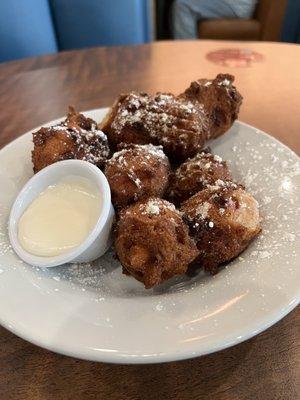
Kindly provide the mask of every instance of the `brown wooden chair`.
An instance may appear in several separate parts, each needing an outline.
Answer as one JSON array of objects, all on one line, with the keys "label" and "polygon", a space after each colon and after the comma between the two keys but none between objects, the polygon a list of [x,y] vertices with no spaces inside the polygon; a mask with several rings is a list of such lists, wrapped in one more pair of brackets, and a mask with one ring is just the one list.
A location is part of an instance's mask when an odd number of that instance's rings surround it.
[{"label": "brown wooden chair", "polygon": [[251,40],[274,41],[279,41],[280,39],[282,24],[285,13],[287,2],[287,0],[259,0],[253,19],[219,19],[200,21],[198,27],[198,32],[199,38],[204,39],[233,40]]}]

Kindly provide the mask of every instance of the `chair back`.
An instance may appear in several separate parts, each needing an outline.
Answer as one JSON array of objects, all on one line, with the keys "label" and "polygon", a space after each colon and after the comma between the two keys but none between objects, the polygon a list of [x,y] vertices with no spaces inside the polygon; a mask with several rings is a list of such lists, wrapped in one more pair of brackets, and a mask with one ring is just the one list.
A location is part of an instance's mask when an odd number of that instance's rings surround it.
[{"label": "chair back", "polygon": [[260,22],[261,26],[260,38],[264,41],[276,41],[280,40],[281,33],[283,21],[286,12],[287,0],[259,0],[255,13],[254,17]]},{"label": "chair back", "polygon": [[100,46],[140,44],[150,41],[152,28],[151,21],[151,0],[49,0],[52,11],[58,39],[59,48],[62,50]]},{"label": "chair back", "polygon": [[21,58],[57,52],[57,47],[56,36],[48,0],[0,0],[0,62]]},{"label": "chair back", "polygon": [[12,60],[20,58],[53,53],[59,50],[64,50],[97,46],[140,44],[152,40],[152,0],[0,0],[0,62]]}]

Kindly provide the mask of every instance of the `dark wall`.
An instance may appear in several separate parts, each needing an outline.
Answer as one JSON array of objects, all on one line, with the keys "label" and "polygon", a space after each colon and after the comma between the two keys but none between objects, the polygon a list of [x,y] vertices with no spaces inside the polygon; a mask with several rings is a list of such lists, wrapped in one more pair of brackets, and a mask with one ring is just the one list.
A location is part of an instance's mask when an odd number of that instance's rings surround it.
[{"label": "dark wall", "polygon": [[289,0],[287,5],[286,14],[284,20],[282,32],[282,41],[287,42],[296,43],[300,43],[300,0]]},{"label": "dark wall", "polygon": [[171,39],[172,37],[171,15],[171,11],[172,5],[174,0],[157,0],[156,3],[156,36],[158,40],[162,40]]}]

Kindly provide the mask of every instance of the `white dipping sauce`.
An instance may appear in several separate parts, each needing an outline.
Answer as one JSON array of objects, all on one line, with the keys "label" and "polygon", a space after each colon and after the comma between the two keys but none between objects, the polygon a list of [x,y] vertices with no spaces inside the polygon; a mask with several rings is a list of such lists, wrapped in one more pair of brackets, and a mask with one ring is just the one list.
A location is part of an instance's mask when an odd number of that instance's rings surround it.
[{"label": "white dipping sauce", "polygon": [[94,227],[99,216],[101,208],[101,196],[95,185],[87,179],[77,176],[69,176],[55,184],[50,186],[37,197],[28,207],[20,218],[18,226],[18,238],[23,249],[32,254],[38,256],[56,256],[67,252],[79,245],[83,242]]}]

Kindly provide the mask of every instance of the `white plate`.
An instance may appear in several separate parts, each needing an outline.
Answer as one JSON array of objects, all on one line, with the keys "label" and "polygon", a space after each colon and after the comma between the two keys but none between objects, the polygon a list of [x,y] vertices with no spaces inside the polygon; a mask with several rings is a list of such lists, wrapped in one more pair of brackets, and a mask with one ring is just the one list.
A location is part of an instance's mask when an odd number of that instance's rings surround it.
[{"label": "white plate", "polygon": [[[8,243],[7,222],[10,208],[18,192],[32,174],[31,157],[31,134],[27,133],[10,144],[0,151],[0,321],[2,325],[28,341],[57,352],[85,359],[121,363],[149,363],[183,359],[213,352],[241,342],[257,334],[283,317],[298,304],[300,295],[300,279],[298,238],[299,226],[299,176],[300,171],[298,157],[290,150],[266,134],[237,121],[228,133],[211,143],[213,151],[230,161],[234,177],[245,184],[260,202],[263,219],[263,232],[240,257],[224,268],[214,277],[201,273],[193,277],[178,277],[154,289],[147,290],[132,278],[122,275],[120,266],[109,253],[92,265],[69,265],[43,270],[25,265],[12,251]],[[88,116],[100,121],[106,110],[102,109],[86,112]]]}]

